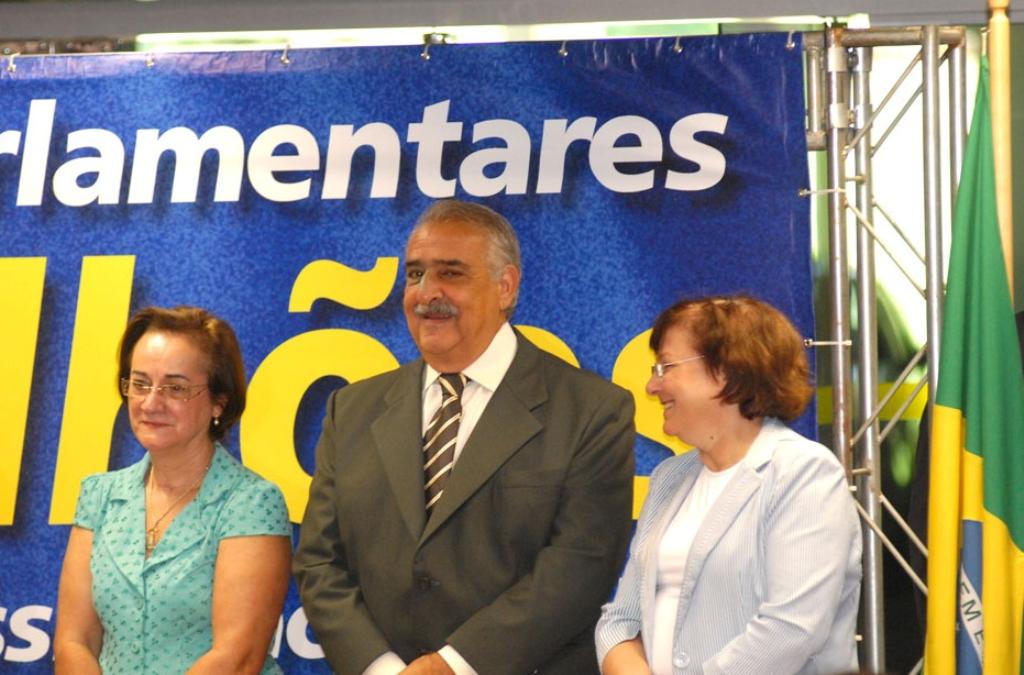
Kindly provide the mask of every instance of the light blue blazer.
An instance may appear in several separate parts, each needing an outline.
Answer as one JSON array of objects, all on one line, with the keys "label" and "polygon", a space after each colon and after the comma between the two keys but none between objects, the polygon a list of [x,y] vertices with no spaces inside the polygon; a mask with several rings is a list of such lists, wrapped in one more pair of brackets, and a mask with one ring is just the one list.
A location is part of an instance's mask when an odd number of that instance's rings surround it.
[{"label": "light blue blazer", "polygon": [[[855,634],[861,576],[861,528],[841,465],[828,449],[795,433],[777,420],[768,419],[730,482],[706,516],[695,537],[687,560],[675,624],[674,674],[705,673],[754,674],[837,673],[857,670]],[[604,606],[595,632],[599,664],[614,645],[637,636],[653,636],[658,547],[663,532],[690,491],[703,465],[695,451],[664,460],[655,470],[630,550],[630,556],[613,600]],[[644,642],[648,662],[652,662],[649,640]]]}]

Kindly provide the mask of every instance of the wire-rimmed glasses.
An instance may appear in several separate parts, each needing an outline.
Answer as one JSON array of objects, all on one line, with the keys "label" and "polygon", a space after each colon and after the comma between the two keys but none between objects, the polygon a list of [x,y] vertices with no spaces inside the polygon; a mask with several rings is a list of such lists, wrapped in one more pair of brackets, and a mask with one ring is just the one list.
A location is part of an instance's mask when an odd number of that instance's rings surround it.
[{"label": "wire-rimmed glasses", "polygon": [[176,401],[189,401],[209,386],[205,384],[198,384],[192,385],[181,383],[171,383],[160,385],[154,385],[145,381],[123,378],[119,381],[121,393],[126,397],[138,399],[148,397],[154,390],[160,395]]},{"label": "wire-rimmed glasses", "polygon": [[698,355],[667,363],[656,362],[652,365],[651,370],[652,376],[656,376],[659,378],[663,378],[665,374],[671,367],[695,360],[703,359],[704,355]]}]

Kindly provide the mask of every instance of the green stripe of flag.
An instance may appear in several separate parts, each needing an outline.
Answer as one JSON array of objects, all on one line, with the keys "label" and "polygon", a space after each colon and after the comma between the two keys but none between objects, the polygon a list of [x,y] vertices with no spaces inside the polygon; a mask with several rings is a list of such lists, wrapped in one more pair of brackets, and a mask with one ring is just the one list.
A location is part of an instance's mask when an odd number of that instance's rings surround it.
[{"label": "green stripe of flag", "polygon": [[937,404],[962,410],[967,430],[966,449],[984,459],[984,509],[1006,522],[1016,547],[1024,550],[1024,386],[1018,341],[998,227],[989,98],[988,58],[983,57],[976,101],[953,219],[953,237],[945,303]]}]

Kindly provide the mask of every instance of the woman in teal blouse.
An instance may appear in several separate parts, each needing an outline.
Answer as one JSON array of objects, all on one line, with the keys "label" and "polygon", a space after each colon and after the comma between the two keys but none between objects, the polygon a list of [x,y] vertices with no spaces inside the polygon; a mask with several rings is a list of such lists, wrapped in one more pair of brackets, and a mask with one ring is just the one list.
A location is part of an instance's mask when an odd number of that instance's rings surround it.
[{"label": "woman in teal blouse", "polygon": [[225,322],[198,308],[180,307],[172,309],[146,308],[129,321],[120,347],[120,385],[134,435],[147,452],[140,462],[121,470],[90,476],[83,481],[60,582],[54,652],[56,673],[190,673],[281,673],[268,651],[287,590],[291,526],[279,488],[242,466],[218,443],[240,416],[245,406],[244,370],[235,334]]}]

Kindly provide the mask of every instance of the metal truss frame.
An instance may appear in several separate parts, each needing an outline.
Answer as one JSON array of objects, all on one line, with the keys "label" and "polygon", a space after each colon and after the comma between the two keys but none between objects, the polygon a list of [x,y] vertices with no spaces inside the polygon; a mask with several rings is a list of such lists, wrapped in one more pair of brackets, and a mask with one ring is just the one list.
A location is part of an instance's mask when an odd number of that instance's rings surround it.
[{"label": "metal truss frame", "polygon": [[[901,553],[881,530],[884,511],[926,557],[924,545],[881,491],[881,443],[926,384],[929,393],[936,391],[944,288],[941,157],[943,140],[940,125],[940,71],[944,66],[949,80],[945,95],[948,114],[949,198],[955,200],[966,135],[965,28],[923,26],[906,28],[856,30],[837,27],[804,35],[808,107],[807,136],[809,149],[826,151],[828,170],[827,189],[822,191],[828,203],[829,304],[831,312],[829,334],[815,342],[817,346],[832,349],[833,423],[833,449],[846,468],[864,528],[863,577],[861,611],[861,666],[870,672],[885,672],[884,607],[881,548],[887,549],[924,594],[928,591]],[[924,192],[922,198],[925,251],[919,251],[873,195],[872,157],[919,98],[922,116]],[[890,257],[920,293],[926,305],[927,340],[886,393],[879,397],[875,258],[878,251]],[[869,92],[873,49],[894,46],[920,47],[906,69],[876,108]],[[924,361],[926,372],[883,429],[880,424],[881,411]],[[872,141],[880,113],[903,91],[911,92],[887,127]],[[901,260],[879,232],[883,224],[914,253]],[[857,335],[851,338],[850,267],[855,267]],[[848,213],[854,217],[856,247],[848,246]],[[908,263],[923,271],[926,282],[923,288],[907,268]],[[919,68],[921,84],[914,89],[905,82]]]}]

